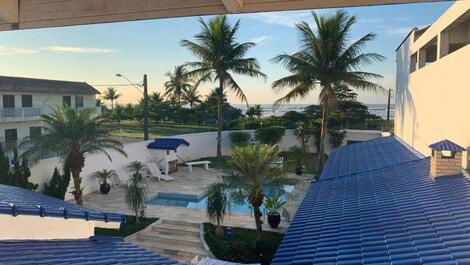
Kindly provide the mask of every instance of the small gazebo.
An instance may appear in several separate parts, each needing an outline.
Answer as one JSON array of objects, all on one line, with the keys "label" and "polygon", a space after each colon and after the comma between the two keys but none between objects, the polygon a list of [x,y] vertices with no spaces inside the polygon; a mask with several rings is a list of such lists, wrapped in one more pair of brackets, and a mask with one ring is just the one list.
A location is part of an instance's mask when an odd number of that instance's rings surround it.
[{"label": "small gazebo", "polygon": [[147,149],[148,148],[152,158],[162,171],[164,171],[166,175],[177,171],[178,158],[177,154],[177,150],[181,145],[186,146],[191,145],[186,140],[178,138],[156,138],[153,142],[147,145]]}]

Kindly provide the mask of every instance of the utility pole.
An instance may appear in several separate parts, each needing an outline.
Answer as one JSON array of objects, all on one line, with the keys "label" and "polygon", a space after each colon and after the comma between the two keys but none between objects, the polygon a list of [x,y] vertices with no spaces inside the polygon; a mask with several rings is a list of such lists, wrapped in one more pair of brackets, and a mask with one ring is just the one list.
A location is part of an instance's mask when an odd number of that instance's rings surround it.
[{"label": "utility pole", "polygon": [[390,112],[391,96],[391,89],[389,89],[388,93],[388,97],[387,114],[387,131],[390,132]]},{"label": "utility pole", "polygon": [[148,116],[148,93],[147,76],[148,75],[144,74],[143,81],[143,91],[144,103],[144,107],[143,111],[144,111],[143,115],[144,123],[144,140],[148,140],[149,138]]}]

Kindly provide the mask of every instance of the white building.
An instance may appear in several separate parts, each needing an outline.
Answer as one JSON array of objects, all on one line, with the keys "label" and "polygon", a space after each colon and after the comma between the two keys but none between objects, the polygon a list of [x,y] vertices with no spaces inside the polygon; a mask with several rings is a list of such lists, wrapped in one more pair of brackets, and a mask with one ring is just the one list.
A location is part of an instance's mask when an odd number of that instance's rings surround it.
[{"label": "white building", "polygon": [[397,59],[395,134],[423,154],[430,155],[429,145],[443,139],[448,139],[468,149],[470,145],[470,122],[468,122],[470,111],[468,103],[470,98],[470,1],[456,1],[436,22],[429,26],[421,29],[414,28],[397,49]]},{"label": "white building", "polygon": [[44,130],[41,126],[40,115],[50,113],[53,107],[65,104],[78,109],[88,107],[96,108],[96,111],[101,111],[100,107],[96,107],[96,95],[101,93],[85,82],[76,82],[14,77],[0,76],[0,141],[7,151],[11,151],[16,145],[18,141],[26,137],[43,134]]}]

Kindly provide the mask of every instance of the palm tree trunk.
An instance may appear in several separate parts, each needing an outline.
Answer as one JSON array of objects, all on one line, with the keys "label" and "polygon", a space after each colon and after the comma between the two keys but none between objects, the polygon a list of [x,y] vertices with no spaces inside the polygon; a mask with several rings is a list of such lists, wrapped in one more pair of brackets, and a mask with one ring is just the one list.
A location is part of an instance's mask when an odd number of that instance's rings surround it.
[{"label": "palm tree trunk", "polygon": [[115,100],[111,99],[112,109],[114,109],[114,101]]},{"label": "palm tree trunk", "polygon": [[223,96],[224,82],[223,77],[219,78],[219,85],[218,106],[218,110],[217,131],[217,156],[218,160],[222,160],[222,149],[221,151],[222,145],[222,140],[223,120],[223,102],[224,98]]},{"label": "palm tree trunk", "polygon": [[259,207],[254,207],[254,215],[256,226],[257,236],[257,240],[261,240],[262,238],[262,226],[263,222],[261,218],[262,218],[262,213]]},{"label": "palm tree trunk", "polygon": [[323,104],[322,112],[323,110],[322,117],[322,123],[320,139],[320,143],[318,155],[319,155],[318,160],[318,165],[317,172],[320,173],[322,172],[324,161],[325,143],[327,132],[328,124],[328,103],[324,103],[326,104]]},{"label": "palm tree trunk", "polygon": [[83,203],[82,193],[81,186],[81,180],[80,175],[81,169],[79,168],[73,167],[75,168],[71,168],[71,171],[74,183],[74,189],[73,193],[74,197],[75,200],[78,205],[82,205]]},{"label": "palm tree trunk", "polygon": [[140,224],[140,220],[139,216],[138,209],[135,209],[135,218],[136,224]]}]

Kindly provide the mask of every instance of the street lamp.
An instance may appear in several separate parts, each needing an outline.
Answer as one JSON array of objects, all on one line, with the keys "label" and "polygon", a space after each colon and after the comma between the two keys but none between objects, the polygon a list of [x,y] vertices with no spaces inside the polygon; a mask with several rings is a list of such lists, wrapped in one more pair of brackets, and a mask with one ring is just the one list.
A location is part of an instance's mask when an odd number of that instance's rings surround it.
[{"label": "street lamp", "polygon": [[[148,140],[149,138],[148,117],[148,95],[147,76],[145,73],[144,75],[142,84],[136,84],[131,81],[125,76],[119,73],[115,75],[118,77],[121,77],[125,79],[142,93],[143,93],[143,98],[144,104],[143,113],[144,125],[143,123],[144,135],[144,140]],[[139,87],[143,87],[143,91],[139,88]]]}]

